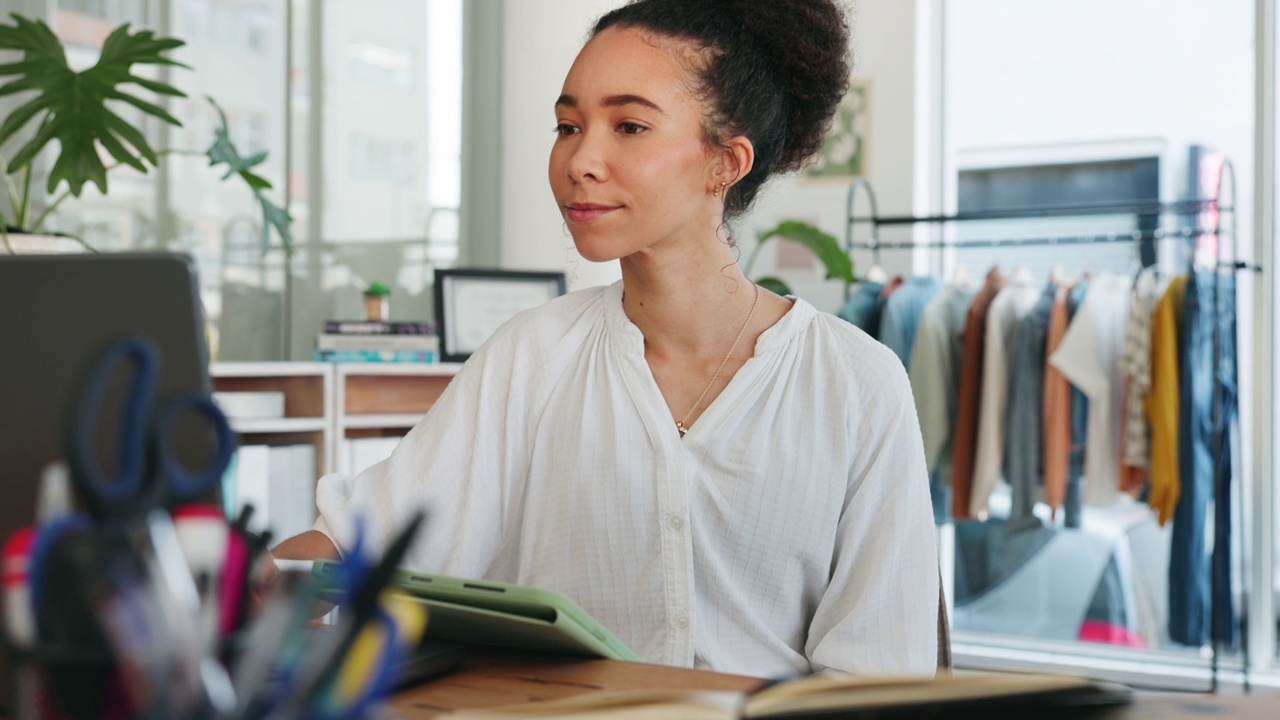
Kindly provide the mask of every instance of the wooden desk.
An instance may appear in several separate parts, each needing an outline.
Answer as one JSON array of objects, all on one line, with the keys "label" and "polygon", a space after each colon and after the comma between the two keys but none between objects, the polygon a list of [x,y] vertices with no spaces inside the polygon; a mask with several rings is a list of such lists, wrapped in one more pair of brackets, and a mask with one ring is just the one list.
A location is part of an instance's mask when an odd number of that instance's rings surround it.
[{"label": "wooden desk", "polygon": [[596,660],[472,647],[461,669],[400,693],[389,704],[405,720],[434,718],[457,709],[494,707],[520,703],[557,699],[594,691],[663,688],[749,692],[765,682],[758,678],[663,666],[608,660]]},{"label": "wooden desk", "polygon": [[[439,717],[457,709],[482,708],[555,699],[596,691],[659,688],[748,692],[760,686],[763,679],[654,665],[605,660],[588,660],[565,657],[475,648],[459,670],[398,694],[389,705],[404,720],[422,720]],[[1273,720],[1280,716],[1280,693],[1249,695],[1139,694],[1131,705],[1102,712],[1093,717],[1109,720],[1170,720],[1211,717],[1215,720]]]}]

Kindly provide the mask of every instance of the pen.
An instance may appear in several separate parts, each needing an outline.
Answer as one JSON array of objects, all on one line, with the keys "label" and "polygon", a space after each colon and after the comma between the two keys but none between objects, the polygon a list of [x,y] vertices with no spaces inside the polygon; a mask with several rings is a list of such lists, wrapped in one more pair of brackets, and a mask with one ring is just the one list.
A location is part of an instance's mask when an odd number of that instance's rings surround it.
[{"label": "pen", "polygon": [[219,506],[205,504],[186,504],[175,509],[172,516],[178,542],[195,581],[199,599],[202,642],[213,648],[221,632],[220,580],[226,560],[229,529]]},{"label": "pen", "polygon": [[42,526],[71,513],[72,509],[70,467],[65,461],[57,460],[46,465],[41,474],[36,511],[37,524]]},{"label": "pen", "polygon": [[247,551],[246,556],[246,564],[236,601],[238,618],[237,629],[243,628],[247,620],[249,604],[254,587],[255,580],[254,576],[257,566],[258,559],[269,546],[274,533],[269,530],[264,530],[260,533],[245,533]]},{"label": "pen", "polygon": [[248,542],[237,523],[227,533],[223,570],[219,585],[219,632],[222,637],[228,637],[239,628],[241,621],[242,590],[248,574],[249,552]]},{"label": "pen", "polygon": [[234,718],[259,718],[270,706],[272,695],[281,685],[284,672],[298,663],[306,646],[310,608],[315,599],[316,581],[310,576],[287,572],[276,586],[271,589],[260,613],[247,631],[243,652],[235,663],[233,681],[238,703]]},{"label": "pen", "polygon": [[427,611],[425,606],[413,600],[400,590],[385,590],[380,596],[384,621],[378,625],[369,624],[361,632],[327,694],[333,707],[346,709],[342,717],[356,719],[364,717],[371,704],[393,688],[399,680],[397,663],[404,652],[419,642],[427,624]]},{"label": "pen", "polygon": [[231,713],[235,705],[230,681],[224,668],[216,661],[214,644],[211,638],[202,635],[201,628],[191,626],[192,620],[201,617],[200,595],[182,552],[176,528],[168,513],[158,509],[147,513],[146,520],[147,552],[143,552],[157,606],[163,610],[157,624],[167,626],[176,667],[174,674],[179,684],[179,710],[184,713],[214,711],[219,714]]},{"label": "pen", "polygon": [[425,513],[418,511],[384,554],[378,565],[363,576],[343,607],[338,626],[332,639],[320,651],[308,658],[308,667],[299,669],[301,675],[282,705],[280,714],[272,716],[288,718],[300,716],[319,695],[320,691],[332,682],[348,653],[363,629],[379,612],[379,596],[391,579],[425,518]]}]

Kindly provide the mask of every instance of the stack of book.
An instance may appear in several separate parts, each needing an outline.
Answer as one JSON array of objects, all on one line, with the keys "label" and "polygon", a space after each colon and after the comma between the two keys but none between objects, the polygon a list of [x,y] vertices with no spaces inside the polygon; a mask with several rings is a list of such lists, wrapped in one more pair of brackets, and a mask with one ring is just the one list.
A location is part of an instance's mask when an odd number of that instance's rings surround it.
[{"label": "stack of book", "polygon": [[438,358],[438,340],[434,323],[418,321],[345,321],[331,320],[325,322],[324,331],[317,336],[314,359],[319,361],[338,362],[435,362]]}]

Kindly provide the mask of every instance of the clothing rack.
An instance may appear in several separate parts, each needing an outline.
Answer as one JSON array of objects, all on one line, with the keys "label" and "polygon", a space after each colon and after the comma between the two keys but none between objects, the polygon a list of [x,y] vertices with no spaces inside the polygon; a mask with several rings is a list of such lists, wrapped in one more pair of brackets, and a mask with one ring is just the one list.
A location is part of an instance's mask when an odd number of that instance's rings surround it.
[{"label": "clothing rack", "polygon": [[1191,238],[1206,232],[1186,227],[1169,230],[1160,229],[1148,230],[1139,230],[1123,233],[1034,237],[1030,238],[980,239],[949,241],[942,240],[924,241],[887,241],[877,240],[860,243],[853,243],[853,247],[870,249],[877,253],[884,248],[889,250],[922,248],[941,249],[956,247],[1005,247],[1134,242],[1146,239],[1157,240],[1179,238]]},{"label": "clothing rack", "polygon": [[[1259,272],[1262,267],[1240,259],[1235,220],[1235,178],[1233,165],[1225,158],[1214,197],[1170,201],[1148,200],[1016,207],[946,214],[881,216],[872,184],[863,177],[851,181],[846,199],[845,252],[851,254],[856,249],[871,250],[875,264],[879,265],[881,250],[1021,247],[1119,243],[1177,239],[1194,242],[1205,235],[1217,235],[1213,263],[1213,371],[1215,379],[1222,354],[1220,284],[1223,272]],[[998,239],[930,240],[880,240],[881,227],[930,225],[987,220],[1070,217],[1121,213],[1148,216],[1182,215],[1190,218],[1177,228],[1151,228],[1126,232]],[[1208,692],[1216,692],[1219,686],[1219,653],[1223,644],[1216,626],[1217,578],[1214,569],[1219,562],[1229,562],[1231,547],[1221,547],[1215,537],[1210,564],[1211,591],[1210,628],[1211,647],[1210,662],[1211,685]],[[1213,477],[1216,496],[1223,453],[1231,449],[1221,447],[1223,384],[1215,381],[1211,408]],[[1240,571],[1244,599],[1238,618],[1244,690],[1250,691],[1248,640],[1248,569]],[[1206,210],[1217,211],[1217,223],[1211,227],[1201,227],[1198,214]],[[1230,498],[1233,526],[1244,527],[1234,517],[1237,512],[1243,520],[1243,499]],[[870,214],[859,216],[855,211],[859,192],[866,196]],[[853,238],[857,224],[870,225],[870,238],[858,241]],[[1224,240],[1231,245],[1230,259],[1222,259]],[[1191,266],[1195,267],[1197,247],[1191,247]],[[844,294],[848,299],[853,286],[846,283]],[[1231,494],[1231,482],[1228,478],[1227,492]],[[1247,553],[1241,553],[1242,567]]]},{"label": "clothing rack", "polygon": [[[1260,266],[1238,262],[1234,222],[1228,227],[1201,228],[1192,224],[1173,229],[1163,228],[1143,229],[1127,232],[1032,238],[886,241],[878,238],[881,227],[927,224],[942,224],[971,221],[1065,217],[1111,214],[1160,215],[1174,214],[1189,215],[1211,208],[1217,210],[1221,217],[1234,218],[1234,203],[1223,203],[1220,198],[1197,198],[1174,201],[1145,200],[1014,207],[992,210],[959,212],[949,214],[880,216],[874,188],[866,178],[856,178],[850,185],[846,197],[845,248],[847,253],[857,249],[870,249],[876,263],[880,263],[880,250],[1037,246],[1063,244],[1126,243],[1146,240],[1185,239],[1226,232],[1233,242],[1232,268],[1260,271]],[[863,216],[856,215],[856,202],[860,189],[866,196],[871,213]],[[870,238],[855,242],[854,227],[860,223],[870,224]],[[1234,171],[1229,161],[1224,161],[1223,175],[1230,177],[1230,189],[1234,195]]]}]

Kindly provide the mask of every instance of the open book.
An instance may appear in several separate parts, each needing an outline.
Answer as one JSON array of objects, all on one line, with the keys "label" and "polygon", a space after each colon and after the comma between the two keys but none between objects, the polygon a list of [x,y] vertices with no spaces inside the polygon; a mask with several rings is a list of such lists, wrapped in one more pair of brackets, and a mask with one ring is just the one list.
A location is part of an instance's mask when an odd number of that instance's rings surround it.
[{"label": "open book", "polygon": [[1040,712],[1128,703],[1132,694],[1125,688],[1067,675],[964,672],[929,678],[870,677],[825,673],[776,684],[750,694],[727,692],[653,689],[590,693],[559,700],[459,712],[450,717],[484,720],[517,717],[551,717],[576,719],[667,718],[689,720],[727,720],[793,717],[809,718],[976,717],[1032,716]]}]

